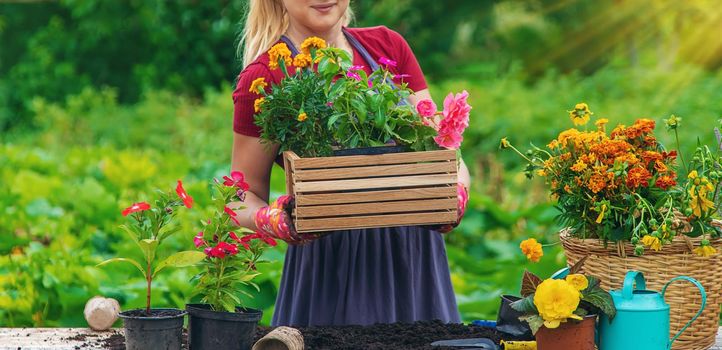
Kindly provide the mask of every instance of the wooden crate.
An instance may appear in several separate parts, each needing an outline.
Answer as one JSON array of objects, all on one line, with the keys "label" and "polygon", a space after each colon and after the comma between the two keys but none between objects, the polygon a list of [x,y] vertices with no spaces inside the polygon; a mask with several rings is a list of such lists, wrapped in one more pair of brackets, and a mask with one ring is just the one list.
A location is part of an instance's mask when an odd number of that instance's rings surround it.
[{"label": "wooden crate", "polygon": [[415,225],[452,224],[457,220],[457,159],[455,150],[437,151],[309,158],[300,158],[293,152],[284,152],[287,193],[295,195],[295,206],[293,213],[296,230],[302,233],[350,229]]}]

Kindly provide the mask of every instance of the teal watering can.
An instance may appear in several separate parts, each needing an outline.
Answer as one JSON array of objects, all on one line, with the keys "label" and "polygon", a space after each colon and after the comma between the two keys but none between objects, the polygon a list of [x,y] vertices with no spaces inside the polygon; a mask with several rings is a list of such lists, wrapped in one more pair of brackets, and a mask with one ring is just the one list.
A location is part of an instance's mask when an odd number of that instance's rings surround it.
[{"label": "teal watering can", "polygon": [[[664,350],[671,349],[672,343],[700,316],[706,305],[707,295],[702,285],[693,278],[682,276],[671,279],[664,287],[661,292],[646,290],[646,282],[641,272],[635,271],[629,271],[624,280],[622,290],[614,290],[610,292],[617,310],[617,316],[611,321],[605,316],[601,317],[599,323],[599,350]],[[670,340],[670,307],[664,300],[664,295],[668,287],[672,282],[683,280],[692,283],[700,290],[702,298],[701,307],[698,313]]]}]

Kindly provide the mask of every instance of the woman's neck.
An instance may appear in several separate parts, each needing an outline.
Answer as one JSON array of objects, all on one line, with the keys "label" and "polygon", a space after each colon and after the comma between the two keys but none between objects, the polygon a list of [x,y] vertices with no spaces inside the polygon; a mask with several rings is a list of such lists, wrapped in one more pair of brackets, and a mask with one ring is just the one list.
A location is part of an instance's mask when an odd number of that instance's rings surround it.
[{"label": "woman's neck", "polygon": [[308,28],[290,23],[287,32],[286,30],[286,35],[297,47],[307,38],[313,36],[318,37],[325,40],[328,44],[330,46],[347,49],[348,44],[342,30],[342,26],[340,22],[336,26],[325,32],[316,32]]}]

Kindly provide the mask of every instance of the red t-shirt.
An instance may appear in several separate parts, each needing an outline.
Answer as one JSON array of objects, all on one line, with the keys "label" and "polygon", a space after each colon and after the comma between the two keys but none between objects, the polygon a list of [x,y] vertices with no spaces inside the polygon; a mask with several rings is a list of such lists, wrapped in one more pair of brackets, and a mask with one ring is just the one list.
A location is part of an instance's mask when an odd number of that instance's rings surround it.
[{"label": "red t-shirt", "polygon": [[[419,64],[407,42],[400,34],[384,26],[364,28],[346,28],[350,35],[357,39],[375,61],[382,57],[386,57],[397,62],[397,66],[388,68],[394,75],[406,74],[410,76],[393,80],[397,83],[402,81],[408,83],[408,87],[415,92],[428,88]],[[239,76],[236,88],[233,93],[234,109],[234,117],[233,128],[236,133],[254,137],[260,137],[260,128],[254,124],[254,102],[260,95],[249,92],[250,85],[255,78],[264,77],[269,84],[279,84],[283,77],[283,73],[278,69],[271,71],[268,67],[269,60],[268,54],[264,53],[242,71]],[[369,65],[354,47],[353,52],[353,64],[363,66],[367,74],[372,73]]]}]

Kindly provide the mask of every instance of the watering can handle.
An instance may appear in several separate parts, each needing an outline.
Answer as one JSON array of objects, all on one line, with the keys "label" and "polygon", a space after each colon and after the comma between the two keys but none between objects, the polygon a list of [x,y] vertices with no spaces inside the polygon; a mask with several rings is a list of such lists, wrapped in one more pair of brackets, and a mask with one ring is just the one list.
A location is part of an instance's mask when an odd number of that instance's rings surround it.
[{"label": "watering can handle", "polygon": [[[632,300],[634,290],[646,290],[646,282],[642,273],[638,271],[628,271],[623,282],[622,294],[624,299]],[[636,283],[636,289],[635,286],[635,281]]]},{"label": "watering can handle", "polygon": [[706,306],[707,300],[707,295],[705,290],[701,283],[694,279],[686,276],[679,276],[670,280],[663,288],[661,292],[663,297],[665,294],[667,289],[670,284],[676,281],[682,280],[687,281],[695,285],[699,290],[702,298],[700,310],[697,313],[670,341],[670,350],[672,344],[703,312]]}]

